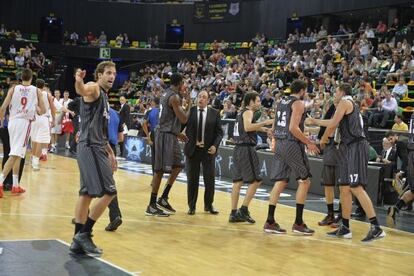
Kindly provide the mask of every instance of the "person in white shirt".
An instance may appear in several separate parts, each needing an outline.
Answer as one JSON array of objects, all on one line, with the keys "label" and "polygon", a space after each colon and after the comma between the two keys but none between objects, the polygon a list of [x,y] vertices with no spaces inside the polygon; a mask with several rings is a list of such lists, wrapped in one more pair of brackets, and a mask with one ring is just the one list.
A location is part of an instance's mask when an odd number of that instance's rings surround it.
[{"label": "person in white shirt", "polygon": [[395,98],[400,99],[401,99],[407,94],[408,90],[408,88],[406,84],[403,76],[400,76],[399,78],[399,82],[395,85],[392,91],[393,94]]},{"label": "person in white shirt", "polygon": [[[74,113],[69,111],[64,113],[62,123],[62,132],[64,132],[66,137],[65,140],[66,140],[65,147],[66,149],[70,149],[70,147],[69,142],[71,133],[73,133],[74,129],[70,116],[72,114],[73,117]],[[59,103],[65,108],[68,109],[68,104],[73,101],[69,97],[69,91],[65,90],[64,93],[64,98],[59,99]]]},{"label": "person in white shirt", "polygon": [[379,103],[376,111],[372,114],[371,115],[369,119],[369,125],[375,127],[385,128],[388,120],[396,114],[398,110],[398,105],[396,99],[392,97],[391,93],[387,91],[385,94],[385,99],[384,99]]},{"label": "person in white shirt", "polygon": [[54,94],[55,96],[53,102],[56,111],[55,115],[55,119],[54,126],[51,130],[51,135],[52,133],[51,140],[51,148],[50,152],[55,153],[56,153],[57,149],[58,139],[59,136],[62,132],[62,121],[63,115],[67,112],[71,112],[60,103],[60,92],[59,90],[55,90]]},{"label": "person in white shirt", "polygon": [[15,62],[17,67],[20,68],[24,67],[25,62],[25,58],[22,53],[19,53],[15,58]]}]

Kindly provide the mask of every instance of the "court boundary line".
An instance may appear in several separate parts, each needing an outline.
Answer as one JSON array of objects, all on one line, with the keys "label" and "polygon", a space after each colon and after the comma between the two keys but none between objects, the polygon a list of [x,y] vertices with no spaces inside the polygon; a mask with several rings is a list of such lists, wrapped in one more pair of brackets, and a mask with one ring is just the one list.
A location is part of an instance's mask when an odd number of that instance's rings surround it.
[{"label": "court boundary line", "polygon": [[[70,247],[70,244],[60,239],[55,238],[43,239],[39,239],[31,238],[29,239],[16,239],[4,240],[0,240],[0,242],[8,242],[35,241],[56,241],[68,247]],[[97,257],[88,255],[85,255],[113,267],[121,271],[130,275],[138,275],[135,273],[131,272],[112,263],[102,258]]]},{"label": "court boundary line", "polygon": [[[270,235],[263,232],[249,230],[225,226],[215,225],[207,225],[195,224],[179,222],[159,221],[151,220],[129,219],[122,219],[126,222],[163,224],[168,225],[174,225],[186,227],[191,227],[211,229],[230,231],[237,232],[242,232],[261,235],[277,236],[299,240],[308,240],[316,242],[323,242],[331,244],[336,244],[358,248],[363,249],[380,250],[385,252],[398,253],[398,254],[414,256],[414,253],[387,248],[382,247],[372,246],[372,243],[363,244],[353,243],[353,240],[339,239],[337,240],[333,238],[326,237],[325,239],[312,236],[300,236],[292,234]],[[9,214],[10,216],[14,215],[31,216],[46,216],[41,214]],[[56,215],[46,215],[52,217],[72,218],[74,216]],[[69,244],[59,239],[43,239],[46,240],[57,240],[67,245]],[[250,226],[246,224],[239,224],[248,226]],[[26,239],[30,241],[35,239]],[[18,240],[9,240],[12,241],[20,241]],[[1,243],[4,240],[0,240]]]}]

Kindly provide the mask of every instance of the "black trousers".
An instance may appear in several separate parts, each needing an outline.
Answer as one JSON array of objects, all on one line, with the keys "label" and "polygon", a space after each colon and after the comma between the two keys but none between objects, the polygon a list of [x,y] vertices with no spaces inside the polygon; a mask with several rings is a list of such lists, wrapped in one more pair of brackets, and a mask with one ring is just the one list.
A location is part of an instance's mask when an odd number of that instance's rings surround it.
[{"label": "black trousers", "polygon": [[156,131],[150,133],[150,135],[151,141],[153,142],[151,146],[151,158],[152,172],[154,176],[154,172],[155,156],[155,145],[154,141],[155,137],[155,132]]},{"label": "black trousers", "polygon": [[187,157],[187,183],[188,205],[190,209],[195,209],[198,195],[199,182],[200,172],[200,165],[202,165],[203,171],[203,176],[205,187],[204,202],[204,206],[209,209],[212,205],[214,200],[215,184],[215,155],[208,154],[207,149],[201,148],[196,147],[195,151],[192,157]]},{"label": "black trousers", "polygon": [[[3,169],[5,164],[7,161],[9,157],[10,149],[10,140],[9,133],[7,128],[0,128],[0,138],[2,142],[3,146],[3,152],[2,169]],[[13,183],[12,176],[12,170],[7,176],[3,183],[5,187],[6,191]],[[21,160],[19,174],[19,182],[20,182],[22,175],[24,167],[25,162],[25,158],[22,158]]]},{"label": "black trousers", "polygon": [[[122,217],[121,212],[120,210],[118,200],[116,195],[108,206],[109,210],[109,215],[111,223],[115,218],[120,217]],[[111,143],[110,144],[110,145],[115,154],[116,152],[116,146]]]}]

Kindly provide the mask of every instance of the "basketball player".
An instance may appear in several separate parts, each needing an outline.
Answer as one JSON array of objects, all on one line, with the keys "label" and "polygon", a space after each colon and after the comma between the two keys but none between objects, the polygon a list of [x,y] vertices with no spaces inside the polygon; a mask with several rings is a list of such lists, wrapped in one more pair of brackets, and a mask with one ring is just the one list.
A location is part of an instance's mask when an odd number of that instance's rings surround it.
[{"label": "basketball player", "polygon": [[[255,221],[249,214],[248,207],[258,188],[262,182],[260,175],[260,168],[258,156],[255,147],[257,144],[257,131],[266,132],[271,129],[264,128],[264,126],[273,124],[271,119],[257,123],[254,119],[254,113],[260,109],[261,103],[259,95],[253,91],[245,94],[243,101],[244,109],[238,114],[234,130],[234,135],[235,147],[233,151],[233,187],[231,196],[232,208],[229,218],[229,223],[242,222],[255,223]],[[240,192],[243,183],[249,183],[248,189],[242,205],[239,210],[237,209]]]},{"label": "basketball player", "polygon": [[3,121],[7,107],[9,107],[10,114],[8,128],[10,135],[10,148],[9,158],[5,165],[1,174],[0,175],[0,199],[3,195],[3,182],[11,170],[13,171],[13,181],[12,194],[20,194],[26,192],[19,184],[18,177],[21,158],[24,158],[26,153],[27,145],[30,135],[31,124],[35,117],[36,111],[40,115],[45,114],[45,106],[42,97],[41,91],[31,84],[32,80],[32,72],[29,68],[22,69],[22,84],[11,88],[10,89],[0,109],[0,120]]},{"label": "basketball player", "polygon": [[368,161],[368,144],[364,131],[363,120],[358,105],[353,102],[352,96],[352,88],[348,83],[344,83],[337,88],[335,94],[335,100],[339,102],[336,110],[320,142],[323,148],[328,142],[330,137],[339,125],[339,132],[341,141],[339,147],[339,178],[340,194],[342,209],[342,223],[338,229],[327,234],[330,236],[351,239],[352,235],[349,224],[352,206],[352,194],[354,194],[361,204],[370,221],[371,225],[370,229],[366,237],[361,241],[366,242],[385,237],[385,233],[379,225],[371,200],[363,187],[368,183],[367,173]]},{"label": "basketball player", "polygon": [[[323,220],[317,223],[321,226],[330,226],[336,228],[338,227],[338,223],[341,218],[340,213],[336,219],[334,213],[334,189],[337,182],[339,176],[338,159],[338,155],[337,142],[332,135],[329,139],[329,141],[325,148],[323,152],[323,162],[322,177],[322,186],[324,187],[325,197],[327,205],[327,214]],[[335,102],[328,110],[325,115],[323,120],[311,118],[306,118],[305,124],[315,124],[321,127],[320,132],[318,136],[321,138],[325,132],[326,126],[330,123],[329,119],[333,117],[337,103]],[[341,205],[340,208],[341,211]]]},{"label": "basketball player", "polygon": [[53,98],[48,92],[44,90],[45,82],[41,79],[36,79],[36,86],[41,90],[43,101],[45,105],[46,112],[42,115],[35,115],[35,119],[32,125],[31,131],[32,149],[32,168],[36,171],[40,169],[39,160],[42,154],[42,150],[47,148],[50,142],[51,137],[50,132],[50,125],[49,121],[52,116],[52,128],[55,120],[54,113],[55,115],[55,108],[53,104]]},{"label": "basketball player", "polygon": [[[181,134],[182,124],[186,124],[188,117],[187,111],[191,108],[192,104],[191,100],[187,99],[188,106],[186,112],[182,106],[182,98],[185,94],[186,98],[190,95],[184,93],[182,76],[177,73],[171,75],[170,80],[170,88],[166,90],[166,94],[161,98],[159,125],[155,135],[155,153],[154,174],[152,182],[152,190],[149,204],[146,210],[145,214],[149,216],[155,216],[166,217],[176,212],[168,201],[169,192],[174,182],[181,170],[184,166],[183,162],[181,149],[179,145],[179,139],[185,140],[185,135]],[[170,174],[162,196],[157,200],[160,183],[165,172]]]},{"label": "basketball player", "polygon": [[407,146],[408,152],[407,173],[406,177],[408,186],[410,190],[407,190],[398,201],[395,206],[389,207],[387,217],[387,226],[391,227],[395,227],[396,220],[395,216],[401,209],[403,207],[414,200],[414,113],[412,113],[409,126],[409,138]]},{"label": "basketball player", "polygon": [[[86,253],[94,256],[98,256],[102,254],[102,250],[98,248],[93,242],[91,236],[94,224],[102,214],[117,193],[113,173],[117,167],[117,162],[114,154],[107,140],[107,131],[109,115],[108,110],[109,106],[106,94],[113,85],[116,75],[116,68],[114,63],[110,61],[105,61],[98,64],[95,71],[95,78],[96,82],[92,82],[85,84],[83,80],[87,72],[77,69],[75,76],[76,80],[75,85],[76,92],[83,97],[80,102],[80,135],[77,153],[77,157],[80,173],[80,186],[79,197],[75,211],[75,234],[70,248],[71,252],[77,254]],[[99,197],[91,208],[89,208],[92,200],[94,197]]]},{"label": "basketball player", "polygon": [[295,233],[305,235],[313,235],[315,231],[307,227],[303,220],[303,211],[305,202],[310,185],[310,179],[311,175],[310,171],[308,158],[305,149],[305,145],[309,153],[319,153],[318,147],[304,135],[304,123],[306,115],[305,110],[305,105],[303,99],[306,94],[307,84],[301,80],[294,80],[290,86],[291,94],[281,100],[277,107],[274,123],[274,135],[276,140],[275,151],[272,168],[271,178],[275,183],[269,199],[268,217],[263,230],[268,233],[285,234],[286,230],[282,228],[276,222],[274,216],[276,205],[282,192],[286,187],[289,181],[289,178],[292,172],[295,178],[298,182],[298,187],[296,195],[296,218],[291,230]]}]

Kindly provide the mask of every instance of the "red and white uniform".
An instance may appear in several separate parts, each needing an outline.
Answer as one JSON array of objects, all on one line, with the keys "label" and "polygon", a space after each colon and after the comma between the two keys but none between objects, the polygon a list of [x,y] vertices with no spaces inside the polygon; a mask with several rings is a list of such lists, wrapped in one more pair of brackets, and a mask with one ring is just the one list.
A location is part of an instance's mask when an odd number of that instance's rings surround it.
[{"label": "red and white uniform", "polygon": [[34,142],[40,143],[49,144],[51,139],[50,128],[50,124],[51,110],[48,97],[48,92],[46,91],[42,91],[42,99],[44,103],[46,111],[45,114],[41,115],[36,114],[35,119],[32,124],[31,129],[31,140]]},{"label": "red and white uniform", "polygon": [[37,92],[37,88],[31,85],[27,86],[21,85],[17,85],[14,89],[12,98],[9,107],[10,112],[8,129],[10,137],[10,155],[13,156],[25,157],[28,142],[30,135],[31,122],[35,119],[36,110],[38,103]]}]

